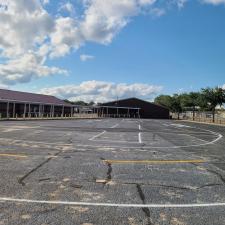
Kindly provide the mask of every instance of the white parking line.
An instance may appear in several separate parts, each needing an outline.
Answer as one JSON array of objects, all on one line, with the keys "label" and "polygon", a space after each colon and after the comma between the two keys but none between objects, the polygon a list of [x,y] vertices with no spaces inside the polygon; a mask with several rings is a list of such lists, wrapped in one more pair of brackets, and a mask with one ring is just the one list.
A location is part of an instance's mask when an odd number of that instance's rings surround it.
[{"label": "white parking line", "polygon": [[141,129],[141,125],[139,123],[138,127],[140,131]]},{"label": "white parking line", "polygon": [[[205,146],[214,144],[220,140],[222,137],[223,139],[223,135],[210,130],[193,127],[190,127],[198,130],[206,132],[209,132],[209,134],[212,134],[216,136],[216,137],[213,141],[197,144],[190,145],[166,146],[145,146],[141,148],[148,149],[168,149],[185,148],[194,147]],[[49,145],[62,146],[67,146],[69,147],[74,145],[72,144],[66,144],[62,142],[57,142],[59,143],[53,142],[32,141],[22,140],[16,139],[4,138],[0,138],[0,141],[2,141],[10,143],[12,145],[14,144],[15,146],[19,145],[30,144],[40,144],[51,146]],[[136,147],[128,146],[116,146],[108,145],[110,146],[95,145],[94,147],[112,147],[119,148],[117,147],[126,148],[130,148],[134,149],[138,147],[134,146]],[[76,143],[75,142],[76,146],[88,147],[92,147],[94,146],[90,144],[86,144]],[[89,139],[90,140],[99,136],[103,135],[106,131],[103,131],[103,132]],[[155,132],[158,133],[165,133],[163,132]]]},{"label": "white parking line", "polygon": [[[127,140],[128,141],[124,140],[119,141],[121,140],[114,140],[108,139],[110,140],[91,140],[93,141],[101,143],[101,142],[104,143],[109,143],[107,144],[114,143],[118,143],[133,144],[140,144],[138,142],[134,142]],[[103,145],[102,147],[104,147]],[[119,147],[121,147],[120,145]]]},{"label": "white parking line", "polygon": [[15,202],[31,204],[31,203],[38,204],[42,204],[61,205],[69,205],[88,206],[95,206],[110,207],[114,207],[133,208],[195,208],[214,207],[218,207],[225,206],[225,203],[221,202],[211,203],[188,204],[124,204],[108,203],[80,202],[60,201],[52,201],[38,200],[22,199],[10,198],[2,197],[1,199],[0,197],[0,202]]},{"label": "white parking line", "polygon": [[180,124],[170,124],[170,126],[172,126],[180,128],[191,128],[191,127],[186,125]]},{"label": "white parking line", "polygon": [[111,127],[109,128],[117,128],[115,127],[119,126],[119,124],[116,124]]},{"label": "white parking line", "polygon": [[180,136],[188,136],[192,138],[196,139],[203,142],[207,143],[208,141],[202,139],[189,134],[177,134]]},{"label": "white parking line", "polygon": [[89,139],[90,140],[92,141],[93,140],[97,138],[98,137],[99,137],[105,133],[107,132],[105,131],[102,132],[96,135]]},{"label": "white parking line", "polygon": [[141,131],[140,133],[139,131],[138,137],[139,143],[142,143]]}]

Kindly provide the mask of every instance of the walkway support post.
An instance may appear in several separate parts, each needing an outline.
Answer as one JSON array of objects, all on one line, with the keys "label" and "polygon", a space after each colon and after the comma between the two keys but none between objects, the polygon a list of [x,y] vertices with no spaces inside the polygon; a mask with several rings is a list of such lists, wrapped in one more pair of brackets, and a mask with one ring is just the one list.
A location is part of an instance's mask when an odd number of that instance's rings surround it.
[{"label": "walkway support post", "polygon": [[31,106],[29,102],[29,109],[28,116],[30,119],[31,115]]},{"label": "walkway support post", "polygon": [[64,104],[62,107],[62,115],[60,116],[64,117]]},{"label": "walkway support post", "polygon": [[109,117],[108,114],[109,111],[107,106],[107,117]]},{"label": "walkway support post", "polygon": [[26,102],[24,105],[24,112],[23,117],[26,118]]},{"label": "walkway support post", "polygon": [[6,112],[7,116],[7,120],[9,117],[9,102],[7,102],[7,114]]},{"label": "walkway support post", "polygon": [[41,116],[41,104],[39,104],[39,119]]},{"label": "walkway support post", "polygon": [[52,105],[50,105],[50,111],[49,116],[52,117]]},{"label": "walkway support post", "polygon": [[53,104],[52,107],[52,117],[54,117],[55,113],[54,114],[55,110],[54,112],[55,108]]},{"label": "walkway support post", "polygon": [[15,118],[15,101],[13,104],[13,118]]}]

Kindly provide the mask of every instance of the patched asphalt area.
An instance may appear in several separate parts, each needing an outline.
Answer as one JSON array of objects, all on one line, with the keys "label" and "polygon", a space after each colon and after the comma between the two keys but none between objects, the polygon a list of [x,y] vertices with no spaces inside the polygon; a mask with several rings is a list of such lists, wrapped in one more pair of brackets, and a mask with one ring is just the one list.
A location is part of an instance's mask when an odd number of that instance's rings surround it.
[{"label": "patched asphalt area", "polygon": [[208,225],[225,225],[225,127],[164,120],[108,119],[98,119],[94,120],[63,120],[41,121],[0,121],[0,224],[30,224],[34,225],[59,224],[103,225],[107,224],[186,225]]}]

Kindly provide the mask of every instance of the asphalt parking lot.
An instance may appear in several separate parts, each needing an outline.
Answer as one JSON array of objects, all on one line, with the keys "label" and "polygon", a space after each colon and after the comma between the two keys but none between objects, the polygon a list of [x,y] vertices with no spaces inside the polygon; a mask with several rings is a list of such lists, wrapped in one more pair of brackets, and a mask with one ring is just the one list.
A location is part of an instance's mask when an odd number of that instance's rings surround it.
[{"label": "asphalt parking lot", "polygon": [[95,120],[63,120],[41,121],[0,121],[0,224],[21,224],[44,225],[51,224],[64,225],[68,224],[85,225],[113,225],[118,224],[139,225],[191,225],[225,225],[225,127],[163,120],[113,119],[97,119]]}]

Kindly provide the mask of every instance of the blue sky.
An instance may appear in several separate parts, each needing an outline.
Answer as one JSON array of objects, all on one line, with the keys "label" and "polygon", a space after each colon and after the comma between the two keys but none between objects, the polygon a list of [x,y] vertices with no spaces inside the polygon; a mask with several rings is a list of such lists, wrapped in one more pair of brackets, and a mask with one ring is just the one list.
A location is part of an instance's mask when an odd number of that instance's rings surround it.
[{"label": "blue sky", "polygon": [[[18,57],[12,57],[10,51],[2,44],[0,34],[0,49],[2,49],[2,58],[0,54],[0,85],[11,89],[38,92],[57,95],[62,98],[103,101],[110,100],[116,97],[132,97],[132,95],[146,99],[151,100],[158,94],[172,94],[177,92],[194,91],[207,86],[221,86],[225,84],[225,2],[221,0],[193,1],[158,1],[142,0],[143,3],[135,3],[137,8],[125,7],[126,1],[134,2],[139,0],[125,0],[124,6],[120,7],[120,1],[115,5],[106,5],[101,2],[104,0],[88,0],[87,3],[75,1],[58,1],[58,5],[52,0],[33,6],[32,10],[44,11],[50,17],[49,21],[36,25],[45,27],[44,23],[49,25],[49,29],[53,26],[51,33],[44,29],[45,40],[37,44],[25,47],[18,42]],[[77,23],[85,24],[85,35],[82,29],[82,37],[77,31]],[[103,26],[111,26],[111,20],[116,24],[101,34]],[[9,12],[12,7],[11,15],[16,13],[15,5],[9,6]],[[40,33],[30,38],[42,37],[43,30],[40,26]],[[112,15],[105,15],[99,19],[96,15],[106,12]],[[118,7],[119,11],[113,12],[110,7]],[[15,68],[16,73],[10,68],[15,64],[19,66]],[[41,46],[45,49],[43,54],[39,54]],[[4,75],[10,65],[9,75]],[[122,14],[115,18],[112,13]],[[91,13],[91,17],[84,22],[84,17],[88,17]],[[31,51],[35,56],[35,60],[31,56]],[[37,63],[31,66],[30,61]],[[24,30],[29,34],[32,30]],[[67,31],[63,26],[69,27]],[[46,47],[51,46],[51,51]],[[38,0],[32,0],[33,4]],[[24,58],[27,53],[28,57]],[[63,22],[59,24],[59,20]]]}]

